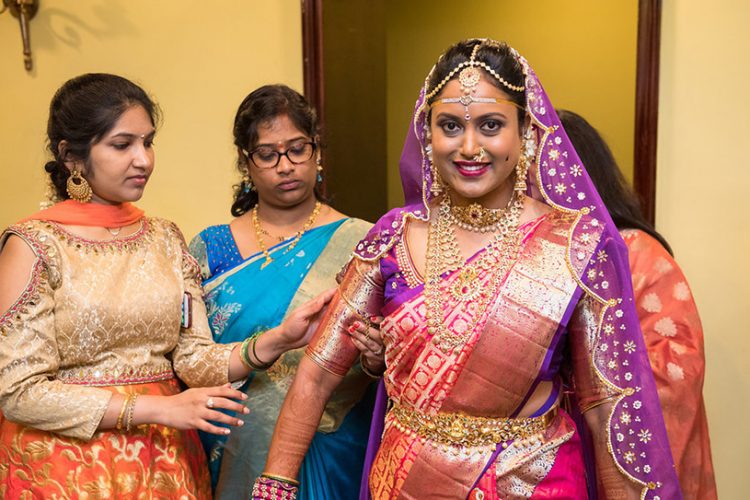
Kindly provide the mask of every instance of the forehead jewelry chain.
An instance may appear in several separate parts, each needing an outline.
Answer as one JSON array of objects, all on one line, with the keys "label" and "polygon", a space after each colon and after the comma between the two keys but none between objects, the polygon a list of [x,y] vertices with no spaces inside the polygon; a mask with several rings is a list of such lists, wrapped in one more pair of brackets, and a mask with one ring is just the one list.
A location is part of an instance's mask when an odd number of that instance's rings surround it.
[{"label": "forehead jewelry chain", "polygon": [[[469,106],[473,100],[472,98],[477,86],[481,79],[481,73],[477,66],[469,65],[461,70],[458,78],[461,90],[463,94],[460,102],[464,105],[465,113],[464,117],[467,122],[470,121]],[[476,44],[473,50],[470,59],[470,63],[475,62],[476,54],[481,44]]]}]

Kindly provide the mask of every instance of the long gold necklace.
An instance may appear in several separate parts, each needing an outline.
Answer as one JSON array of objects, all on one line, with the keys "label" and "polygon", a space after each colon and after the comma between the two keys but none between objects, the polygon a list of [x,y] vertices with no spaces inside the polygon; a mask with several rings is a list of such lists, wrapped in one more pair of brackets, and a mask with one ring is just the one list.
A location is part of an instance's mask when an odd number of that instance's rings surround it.
[{"label": "long gold necklace", "polygon": [[[265,257],[265,261],[261,266],[261,270],[273,261],[264,241],[263,236],[264,231],[260,224],[258,213],[258,205],[256,204],[252,212],[252,222],[258,246]],[[322,206],[321,201],[316,201],[315,207],[301,230],[298,230],[293,240],[284,251],[285,254],[293,250],[301,238],[303,234],[313,226]]]},{"label": "long gold necklace", "polygon": [[[440,206],[437,215],[430,223],[428,234],[425,291],[426,316],[428,331],[434,344],[445,353],[450,353],[457,347],[464,345],[474,332],[511,265],[516,260],[522,236],[518,230],[519,220],[523,205],[523,195],[514,193],[498,225],[497,233],[481,256],[469,263],[462,258],[456,238],[449,196],[445,197]],[[471,325],[463,325],[463,329],[454,328],[450,331],[446,326],[446,304],[452,307],[470,308],[474,319]],[[444,286],[443,274],[456,271],[460,273],[450,285]],[[481,271],[493,273],[488,284],[478,279]]]}]

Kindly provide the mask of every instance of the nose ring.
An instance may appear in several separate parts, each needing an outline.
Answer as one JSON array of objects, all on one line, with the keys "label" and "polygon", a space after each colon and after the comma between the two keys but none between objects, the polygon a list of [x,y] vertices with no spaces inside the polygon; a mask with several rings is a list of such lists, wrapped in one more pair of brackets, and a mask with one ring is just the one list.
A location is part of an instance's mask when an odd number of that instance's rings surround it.
[{"label": "nose ring", "polygon": [[484,148],[485,147],[480,147],[480,148],[477,154],[473,157],[473,161],[477,161],[477,162],[485,160],[484,159],[484,157],[486,152]]}]

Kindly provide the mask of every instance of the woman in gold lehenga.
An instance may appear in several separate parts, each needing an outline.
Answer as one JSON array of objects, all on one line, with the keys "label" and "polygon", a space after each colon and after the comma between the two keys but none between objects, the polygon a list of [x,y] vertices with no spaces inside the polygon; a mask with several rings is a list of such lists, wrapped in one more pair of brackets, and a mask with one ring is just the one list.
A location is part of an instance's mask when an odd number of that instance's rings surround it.
[{"label": "woman in gold lehenga", "polygon": [[[199,270],[174,223],[146,216],[129,202],[140,200],[154,166],[155,105],[142,89],[124,78],[106,74],[86,74],[65,82],[52,100],[48,125],[49,150],[55,158],[45,166],[58,199],[64,200],[6,229],[0,242],[0,498],[140,498],[145,497],[210,498],[208,471],[196,429],[225,435],[242,422],[217,410],[222,409],[247,414],[243,394],[231,388],[227,382],[246,378],[259,360],[277,357],[280,344],[305,345],[311,321],[326,301],[325,295],[302,306],[268,334],[264,345],[241,343],[218,345],[212,341],[202,297]],[[193,389],[181,392],[177,377]]]}]

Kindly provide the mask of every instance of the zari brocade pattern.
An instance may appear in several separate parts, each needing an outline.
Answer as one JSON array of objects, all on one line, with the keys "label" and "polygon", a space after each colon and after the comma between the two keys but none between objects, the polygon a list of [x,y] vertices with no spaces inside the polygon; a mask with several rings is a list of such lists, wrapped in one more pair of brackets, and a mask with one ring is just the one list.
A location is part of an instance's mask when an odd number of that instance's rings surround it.
[{"label": "zari brocade pattern", "polygon": [[[181,234],[174,224],[158,219],[144,219],[141,230],[126,238],[109,241],[89,241],[74,235],[53,222],[33,221],[10,227],[3,236],[1,243],[11,234],[19,236],[31,247],[37,257],[26,290],[0,321],[0,407],[6,418],[33,428],[83,440],[91,439],[107,407],[112,392],[96,386],[137,384],[170,379],[175,372],[188,386],[209,386],[227,382],[229,355],[234,345],[217,345],[212,342],[202,299],[198,266],[187,251]],[[193,326],[188,329],[180,329],[182,296],[185,291],[193,295]]]},{"label": "zari brocade pattern", "polygon": [[[476,331],[461,348],[447,354],[434,345],[426,328],[424,294],[414,294],[387,315],[382,325],[387,369],[384,379],[389,397],[396,405],[429,415],[450,413],[484,417],[512,417],[521,408],[543,372],[549,373],[552,354],[561,341],[562,327],[572,315],[571,324],[585,325],[572,332],[568,344],[578,367],[583,400],[603,404],[628,392],[609,383],[597,374],[595,357],[599,356],[600,342],[598,331],[602,306],[597,300],[584,300],[573,310],[582,291],[578,282],[586,269],[596,269],[602,234],[601,227],[581,215],[554,212],[532,227],[530,235],[526,235],[518,260],[507,274],[499,293],[481,319],[472,317],[474,308],[452,305],[446,320],[451,330],[476,323]],[[545,432],[509,443],[493,458],[497,445],[447,446],[403,428],[391,411],[386,417],[385,432],[370,474],[370,488],[373,498],[466,497],[475,483],[490,498],[530,498],[532,494],[562,484],[564,492],[585,495],[580,442],[571,419],[561,410]],[[336,305],[306,353],[325,369],[341,375],[356,356],[356,350],[339,325],[349,317],[375,313],[383,304],[382,291],[394,277],[383,275],[379,260],[365,261],[354,257],[343,280]],[[450,288],[457,278],[456,273],[445,276],[443,287]],[[593,279],[590,286],[602,286]]]},{"label": "zari brocade pattern", "polygon": [[[210,497],[210,481],[202,447],[195,431],[182,431],[159,425],[142,425],[128,433],[119,431],[99,431],[90,441],[82,441],[3,420],[0,414],[0,498],[15,499],[110,499],[177,498],[188,500],[202,500]],[[104,390],[126,395],[133,393],[144,395],[167,396],[178,393],[180,388],[176,378],[157,382],[108,387]]]}]

